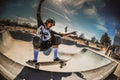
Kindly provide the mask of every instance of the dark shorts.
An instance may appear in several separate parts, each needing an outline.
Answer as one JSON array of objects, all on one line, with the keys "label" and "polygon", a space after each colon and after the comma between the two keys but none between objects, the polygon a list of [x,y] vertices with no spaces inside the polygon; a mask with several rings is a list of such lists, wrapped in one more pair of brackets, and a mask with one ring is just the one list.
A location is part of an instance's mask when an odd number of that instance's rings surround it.
[{"label": "dark shorts", "polygon": [[60,36],[56,35],[57,36],[52,36],[51,40],[52,44],[53,45],[57,45],[61,44],[62,39],[61,38]]},{"label": "dark shorts", "polygon": [[[61,44],[61,37],[60,36],[52,36],[50,40],[47,40],[47,41],[34,41],[34,39],[33,40],[34,42],[33,42],[34,48],[40,48],[41,50],[45,50],[51,47],[52,45],[58,45]],[[34,44],[40,44],[36,46]],[[38,40],[41,40],[41,39],[38,39]],[[36,43],[37,42],[37,43]],[[39,42],[39,43],[38,42]]]}]

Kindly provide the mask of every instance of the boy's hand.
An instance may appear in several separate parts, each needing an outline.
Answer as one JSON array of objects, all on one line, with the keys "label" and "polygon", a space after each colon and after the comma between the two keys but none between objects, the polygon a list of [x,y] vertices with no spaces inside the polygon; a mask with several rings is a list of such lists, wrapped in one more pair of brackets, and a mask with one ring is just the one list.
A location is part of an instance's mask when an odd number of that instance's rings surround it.
[{"label": "boy's hand", "polygon": [[77,31],[72,32],[70,33],[76,35],[77,33]]}]

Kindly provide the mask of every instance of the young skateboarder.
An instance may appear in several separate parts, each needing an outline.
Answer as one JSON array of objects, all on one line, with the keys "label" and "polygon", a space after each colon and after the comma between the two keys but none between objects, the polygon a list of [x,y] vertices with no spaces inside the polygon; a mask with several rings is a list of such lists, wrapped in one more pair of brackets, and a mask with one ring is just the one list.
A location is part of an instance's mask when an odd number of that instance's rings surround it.
[{"label": "young skateboarder", "polygon": [[52,30],[51,31],[51,27],[55,26],[55,20],[51,18],[48,18],[45,22],[44,24],[41,18],[41,7],[42,3],[46,0],[40,0],[40,2],[38,6],[37,13],[37,25],[38,27],[36,36],[33,38],[34,53],[34,59],[31,61],[36,62],[38,61],[38,55],[39,51],[47,50],[48,49],[52,46],[54,50],[54,61],[56,61],[60,60],[58,56],[58,47],[61,42],[61,37],[64,36],[71,34],[76,34],[76,32],[66,33],[67,34],[58,33]]}]

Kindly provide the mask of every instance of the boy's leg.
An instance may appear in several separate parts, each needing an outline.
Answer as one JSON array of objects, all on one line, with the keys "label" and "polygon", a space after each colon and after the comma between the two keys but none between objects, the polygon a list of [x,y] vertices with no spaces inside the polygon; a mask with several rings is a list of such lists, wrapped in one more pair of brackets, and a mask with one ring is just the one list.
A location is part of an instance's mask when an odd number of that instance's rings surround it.
[{"label": "boy's leg", "polygon": [[[60,58],[58,56],[58,47],[53,46],[54,52],[54,61],[60,61]],[[58,45],[57,44],[57,46],[58,46]]]},{"label": "boy's leg", "polygon": [[58,47],[61,43],[61,37],[59,36],[52,36],[52,39],[51,39],[54,51],[54,61],[56,61],[60,60],[58,57]]},{"label": "boy's leg", "polygon": [[53,48],[54,50],[54,60],[58,58],[58,48]]},{"label": "boy's leg", "polygon": [[38,56],[39,50],[38,49],[34,49],[34,57],[33,61],[36,62],[38,61]]},{"label": "boy's leg", "polygon": [[33,42],[34,53],[34,57],[33,62],[37,62],[38,60],[38,54],[40,50],[40,45],[41,47],[42,42],[41,38],[37,36],[34,36],[33,39],[32,44]]}]

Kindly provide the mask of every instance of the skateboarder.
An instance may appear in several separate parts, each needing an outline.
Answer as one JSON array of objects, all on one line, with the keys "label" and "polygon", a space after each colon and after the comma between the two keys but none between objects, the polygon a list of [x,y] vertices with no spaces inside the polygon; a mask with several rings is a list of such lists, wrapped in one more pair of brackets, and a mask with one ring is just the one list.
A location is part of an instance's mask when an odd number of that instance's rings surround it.
[{"label": "skateboarder", "polygon": [[64,36],[71,34],[76,34],[76,32],[66,33],[67,34],[58,33],[50,29],[51,27],[55,26],[55,20],[51,18],[48,18],[45,22],[44,24],[43,21],[42,22],[40,11],[41,13],[41,7],[42,3],[46,0],[40,0],[40,2],[38,6],[37,13],[37,21],[38,27],[36,37],[33,38],[34,53],[34,59],[31,61],[36,62],[38,61],[38,55],[39,51],[47,50],[48,49],[52,46],[54,50],[54,61],[58,61],[59,60],[58,53],[58,47],[61,42],[61,37]]}]

